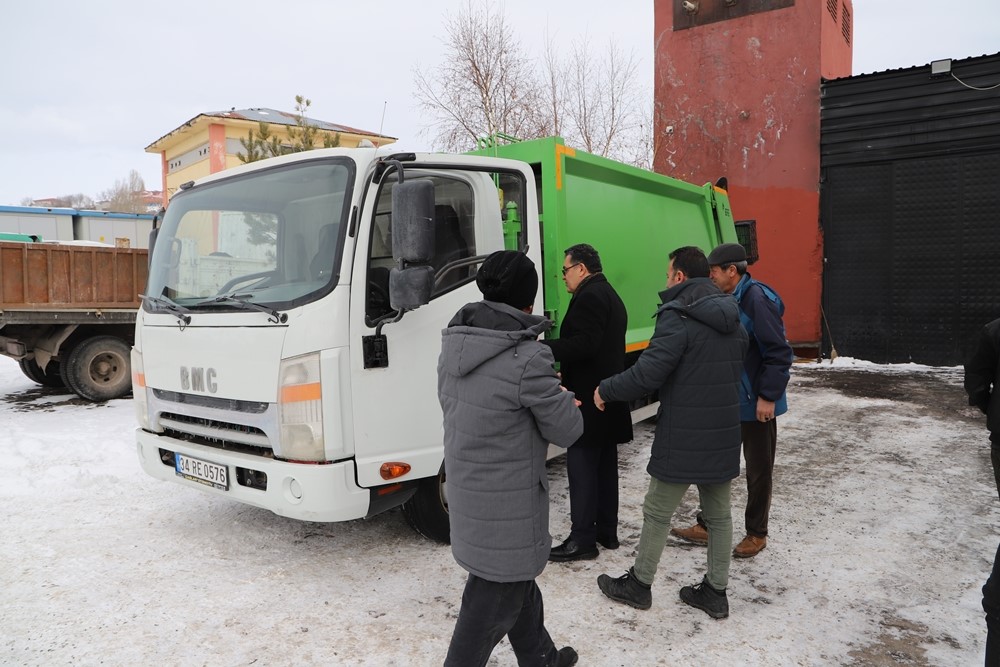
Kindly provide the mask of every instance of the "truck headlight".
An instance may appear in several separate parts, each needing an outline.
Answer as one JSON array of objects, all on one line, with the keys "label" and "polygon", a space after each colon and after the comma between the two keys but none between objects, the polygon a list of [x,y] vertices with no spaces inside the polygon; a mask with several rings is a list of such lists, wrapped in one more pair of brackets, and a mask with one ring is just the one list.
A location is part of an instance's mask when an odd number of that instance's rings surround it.
[{"label": "truck headlight", "polygon": [[132,386],[133,402],[137,421],[140,427],[149,431],[148,401],[142,356],[134,347],[131,352],[131,361]]},{"label": "truck headlight", "polygon": [[323,434],[322,394],[320,372],[320,357],[318,352],[281,361],[279,372],[278,410],[280,429],[280,456],[286,459],[304,461],[325,461],[325,444]]}]

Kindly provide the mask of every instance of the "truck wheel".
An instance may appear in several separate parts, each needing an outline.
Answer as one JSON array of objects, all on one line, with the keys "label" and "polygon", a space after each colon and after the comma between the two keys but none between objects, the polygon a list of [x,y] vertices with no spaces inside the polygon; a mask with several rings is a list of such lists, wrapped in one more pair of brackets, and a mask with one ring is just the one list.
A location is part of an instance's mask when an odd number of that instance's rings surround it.
[{"label": "truck wheel", "polygon": [[122,397],[131,391],[130,353],[131,349],[129,344],[120,338],[109,336],[99,336],[81,341],[72,351],[67,360],[66,378],[70,387],[82,398],[96,402]]},{"label": "truck wheel", "polygon": [[20,367],[25,376],[37,383],[47,387],[60,388],[64,386],[63,382],[60,375],[60,363],[51,359],[44,372],[34,359],[22,358],[19,362]]},{"label": "truck wheel", "polygon": [[446,489],[446,478],[443,462],[438,475],[421,480],[413,497],[402,505],[402,512],[408,524],[418,533],[432,540],[445,544],[450,543],[450,523],[448,509]]}]

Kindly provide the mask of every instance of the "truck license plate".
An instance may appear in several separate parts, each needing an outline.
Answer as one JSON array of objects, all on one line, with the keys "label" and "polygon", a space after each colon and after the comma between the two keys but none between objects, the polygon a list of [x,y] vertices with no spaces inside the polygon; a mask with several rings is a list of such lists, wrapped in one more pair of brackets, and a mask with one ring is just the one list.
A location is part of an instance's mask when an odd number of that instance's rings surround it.
[{"label": "truck license plate", "polygon": [[224,490],[228,490],[228,467],[175,453],[175,466],[176,474],[189,480],[194,481]]}]

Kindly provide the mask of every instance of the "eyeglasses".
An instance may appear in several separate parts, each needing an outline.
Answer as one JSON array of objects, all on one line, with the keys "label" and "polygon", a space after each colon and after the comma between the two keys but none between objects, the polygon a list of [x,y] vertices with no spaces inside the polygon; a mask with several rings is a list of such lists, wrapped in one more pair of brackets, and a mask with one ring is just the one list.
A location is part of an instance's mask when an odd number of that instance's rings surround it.
[{"label": "eyeglasses", "polygon": [[582,262],[578,262],[566,267],[561,268],[563,274],[561,275],[566,276],[569,270],[573,268],[582,264]]}]

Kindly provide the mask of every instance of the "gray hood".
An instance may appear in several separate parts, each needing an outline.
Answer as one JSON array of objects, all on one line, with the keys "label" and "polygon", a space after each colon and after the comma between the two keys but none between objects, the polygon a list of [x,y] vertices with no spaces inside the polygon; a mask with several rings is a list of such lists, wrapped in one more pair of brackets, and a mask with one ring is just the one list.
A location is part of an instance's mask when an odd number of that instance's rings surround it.
[{"label": "gray hood", "polygon": [[551,328],[552,323],[544,317],[529,314],[503,303],[486,301],[467,304],[459,311],[442,333],[442,357],[444,368],[450,373],[459,377],[467,375],[485,362],[504,353],[517,355],[517,345],[524,341],[534,340]]},{"label": "gray hood", "polygon": [[660,293],[663,303],[658,311],[671,310],[682,316],[696,320],[723,334],[734,333],[740,325],[739,306],[734,296],[721,292],[708,278],[693,278]]}]

